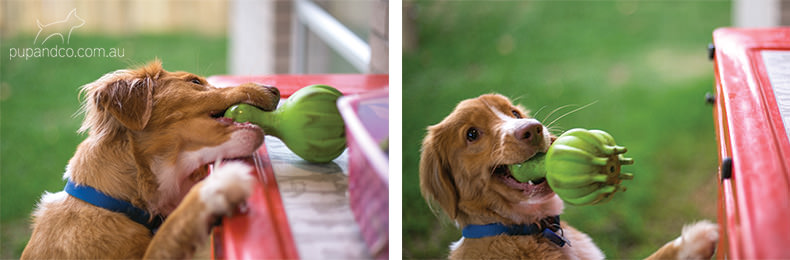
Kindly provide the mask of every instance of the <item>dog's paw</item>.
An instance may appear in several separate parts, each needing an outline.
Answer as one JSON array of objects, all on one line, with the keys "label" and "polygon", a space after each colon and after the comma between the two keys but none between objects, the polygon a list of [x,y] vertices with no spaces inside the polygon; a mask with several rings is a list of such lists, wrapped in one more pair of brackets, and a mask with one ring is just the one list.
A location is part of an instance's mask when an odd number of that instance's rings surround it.
[{"label": "dog's paw", "polygon": [[205,179],[203,185],[200,190],[200,197],[207,207],[208,210],[214,215],[229,215],[234,209],[248,198],[252,192],[255,179],[251,174],[252,167],[240,162],[232,162],[227,162],[215,167],[211,174]]},{"label": "dog's paw", "polygon": [[678,259],[710,259],[715,251],[717,242],[719,237],[718,225],[707,220],[703,220],[696,223],[684,226],[682,232],[681,236],[674,241],[676,247],[679,248]]}]

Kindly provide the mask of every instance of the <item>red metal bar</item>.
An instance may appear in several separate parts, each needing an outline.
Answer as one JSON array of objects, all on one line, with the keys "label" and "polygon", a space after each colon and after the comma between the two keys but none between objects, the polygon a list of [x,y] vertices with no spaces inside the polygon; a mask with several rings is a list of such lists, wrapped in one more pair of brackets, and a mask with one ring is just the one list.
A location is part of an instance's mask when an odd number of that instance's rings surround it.
[{"label": "red metal bar", "polygon": [[790,259],[790,221],[790,142],[787,135],[761,53],[765,50],[777,50],[790,51],[790,28],[758,29],[734,29],[726,28],[714,31],[716,92],[717,96],[714,117],[719,145],[719,159],[732,158],[732,177],[723,179],[719,191],[719,221],[722,231],[717,258],[774,259]]},{"label": "red metal bar", "polygon": [[235,86],[245,83],[252,82],[264,85],[276,86],[280,91],[282,97],[286,98],[295,91],[309,85],[318,84],[322,84],[329,85],[336,88],[346,95],[356,94],[389,86],[387,74],[311,74],[309,75],[280,75],[258,76],[241,76],[219,75],[208,77],[207,81],[213,85],[219,87]]},{"label": "red metal bar", "polygon": [[269,157],[265,145],[262,145],[247,163],[254,166],[258,181],[255,185],[253,192],[247,202],[246,212],[229,217],[224,217],[222,225],[214,230],[212,252],[213,257],[221,259],[297,259],[298,255],[290,229]]}]

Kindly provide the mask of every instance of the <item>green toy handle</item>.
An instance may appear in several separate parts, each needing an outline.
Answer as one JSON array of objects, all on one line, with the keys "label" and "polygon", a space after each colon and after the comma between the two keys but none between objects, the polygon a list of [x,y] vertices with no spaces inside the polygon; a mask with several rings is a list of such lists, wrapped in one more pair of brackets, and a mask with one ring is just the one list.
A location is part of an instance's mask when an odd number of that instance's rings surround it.
[{"label": "green toy handle", "polygon": [[247,104],[234,105],[226,111],[224,116],[232,119],[237,122],[249,122],[260,126],[266,134],[280,138],[290,150],[302,158],[310,162],[323,163],[331,161],[340,155],[346,147],[345,125],[336,105],[337,99],[342,96],[341,92],[331,86],[323,85],[311,85],[294,92],[283,104],[274,111],[268,112]]}]

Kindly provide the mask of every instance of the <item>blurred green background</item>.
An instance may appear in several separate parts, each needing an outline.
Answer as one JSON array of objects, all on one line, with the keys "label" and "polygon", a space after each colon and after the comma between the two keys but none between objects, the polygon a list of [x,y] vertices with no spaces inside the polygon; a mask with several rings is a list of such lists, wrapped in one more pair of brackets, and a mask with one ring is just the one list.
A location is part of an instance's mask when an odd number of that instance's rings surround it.
[{"label": "blurred green background", "polygon": [[[561,119],[551,127],[556,135],[570,128],[602,129],[612,134],[618,143],[630,149],[626,155],[635,159],[636,163],[623,169],[636,175],[634,180],[625,182],[627,192],[618,194],[607,204],[592,206],[567,206],[562,218],[590,236],[609,258],[643,258],[679,235],[683,224],[702,219],[716,220],[716,184],[717,154],[711,107],[704,103],[704,95],[713,89],[712,63],[708,61],[706,47],[715,28],[729,25],[731,3],[727,1],[407,1],[404,20],[413,22],[414,27],[404,26],[404,32],[414,31],[414,45],[403,53],[403,257],[408,258],[442,258],[447,256],[449,243],[460,239],[460,231],[445,217],[434,216],[420,194],[418,176],[419,151],[426,127],[442,120],[461,100],[492,92],[501,93],[532,110],[534,117],[547,123],[576,107],[594,102],[591,106]],[[549,112],[565,105],[573,105],[547,117]]]},{"label": "blurred green background", "polygon": [[124,58],[93,57],[89,58],[9,58],[9,49],[31,47],[35,35],[22,35],[11,38],[3,38],[0,47],[0,119],[0,186],[0,259],[18,258],[30,235],[29,217],[36,203],[44,191],[56,192],[61,190],[66,183],[62,179],[65,167],[78,145],[85,137],[76,133],[83,116],[76,114],[81,101],[78,97],[79,87],[93,81],[108,72],[144,64],[158,57],[167,71],[183,70],[206,76],[224,73],[226,69],[227,38],[219,36],[203,36],[189,33],[173,34],[150,34],[111,37],[98,35],[75,34],[70,37],[69,47],[86,47],[119,48],[124,50]]}]

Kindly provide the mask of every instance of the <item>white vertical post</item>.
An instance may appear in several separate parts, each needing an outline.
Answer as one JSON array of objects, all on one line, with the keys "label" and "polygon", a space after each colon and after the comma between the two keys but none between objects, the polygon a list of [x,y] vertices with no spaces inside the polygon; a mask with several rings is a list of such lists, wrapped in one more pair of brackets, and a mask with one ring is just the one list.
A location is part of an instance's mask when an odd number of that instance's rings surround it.
[{"label": "white vertical post", "polygon": [[[290,72],[296,74],[302,74],[306,72],[307,32],[307,28],[299,20],[298,15],[292,15],[292,28],[291,53]],[[296,7],[294,7],[294,11],[296,14]]]},{"label": "white vertical post", "polygon": [[275,19],[275,15],[274,11],[275,7],[273,1],[234,0],[230,1],[229,48],[229,73],[235,75],[260,75],[273,74],[275,70],[275,33],[274,23]]},{"label": "white vertical post", "polygon": [[774,27],[779,25],[780,21],[780,0],[733,0],[733,18],[734,26],[739,27]]}]

